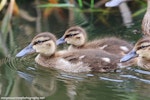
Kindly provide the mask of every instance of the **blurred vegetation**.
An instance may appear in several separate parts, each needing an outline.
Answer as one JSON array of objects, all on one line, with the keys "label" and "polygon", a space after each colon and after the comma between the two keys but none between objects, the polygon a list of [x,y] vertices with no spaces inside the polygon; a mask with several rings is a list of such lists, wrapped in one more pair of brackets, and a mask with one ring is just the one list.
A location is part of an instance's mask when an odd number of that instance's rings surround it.
[{"label": "blurred vegetation", "polygon": [[[103,33],[104,32],[118,34],[117,29],[119,31],[122,26],[124,30],[126,29],[122,24],[122,19],[118,7],[111,8],[107,8],[103,5],[109,0],[1,0],[0,5],[0,57],[12,56],[9,54],[13,54],[16,53],[16,45],[22,45],[29,41],[28,40],[23,42],[21,42],[24,38],[29,39],[30,39],[37,33],[44,31],[49,31],[53,33],[56,33],[56,36],[60,37],[63,33],[69,26],[78,25],[79,25],[85,28],[88,32],[91,38],[92,38],[93,34]],[[133,19],[134,17],[134,22],[135,24],[131,28],[134,30],[139,29],[139,26],[136,26],[137,23],[141,23],[142,17],[146,10],[146,0],[134,0],[127,3],[132,13]],[[139,18],[141,19],[139,22]],[[130,31],[126,31],[127,33]],[[130,34],[132,34],[131,31]]]}]

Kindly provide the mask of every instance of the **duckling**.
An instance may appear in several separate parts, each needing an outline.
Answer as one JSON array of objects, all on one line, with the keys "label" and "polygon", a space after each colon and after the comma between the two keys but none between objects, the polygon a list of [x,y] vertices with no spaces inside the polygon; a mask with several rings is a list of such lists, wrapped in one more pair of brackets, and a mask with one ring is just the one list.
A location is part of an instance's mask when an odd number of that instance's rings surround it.
[{"label": "duckling", "polygon": [[130,60],[134,58],[137,58],[137,65],[142,68],[146,70],[150,70],[150,37],[144,37],[139,40],[137,42],[132,50],[122,58],[121,58],[120,62],[125,62]]},{"label": "duckling", "polygon": [[108,72],[115,71],[117,68],[120,57],[116,55],[111,54],[102,50],[92,49],[86,49],[69,51],[62,54],[63,53],[59,54],[60,53],[55,50],[57,49],[56,42],[56,37],[51,33],[47,32],[43,32],[35,36],[29,45],[19,52],[16,56],[17,57],[22,57],[28,54],[37,53],[39,53],[38,54],[35,59],[35,62],[40,65],[47,68],[52,68],[68,72],[78,73],[81,72]]},{"label": "duckling", "polygon": [[147,0],[147,6],[148,4],[147,9],[147,10],[142,21],[142,31],[144,35],[146,35],[150,36],[150,18],[149,20],[150,16],[150,0]]},{"label": "duckling", "polygon": [[133,47],[132,45],[124,40],[114,37],[108,37],[101,39],[96,40],[86,43],[87,41],[87,35],[86,31],[82,28],[78,26],[75,26],[71,27],[67,30],[66,31],[62,37],[63,38],[58,39],[57,41],[57,45],[67,42],[69,44],[71,44],[68,49],[68,50],[81,49],[90,49],[88,48],[97,49],[101,49],[107,51],[107,52],[119,55],[122,55],[120,56],[127,54]]}]

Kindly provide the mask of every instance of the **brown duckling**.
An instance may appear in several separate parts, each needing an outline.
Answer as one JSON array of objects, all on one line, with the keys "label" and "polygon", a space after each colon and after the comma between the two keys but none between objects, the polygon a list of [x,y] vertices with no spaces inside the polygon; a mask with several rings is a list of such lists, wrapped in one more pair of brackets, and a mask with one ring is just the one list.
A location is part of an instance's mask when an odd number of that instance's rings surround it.
[{"label": "brown duckling", "polygon": [[87,42],[87,35],[86,31],[82,28],[78,26],[73,26],[75,27],[71,27],[68,29],[66,31],[62,37],[63,38],[58,39],[57,41],[57,45],[67,42],[69,44],[71,44],[68,49],[68,50],[81,49],[90,49],[88,48],[97,49],[102,49],[110,53],[116,54],[118,55],[122,55],[120,56],[127,54],[133,47],[132,45],[124,40],[114,37],[107,37],[102,39],[96,40],[89,42]]},{"label": "brown duckling", "polygon": [[144,37],[139,40],[137,42],[132,50],[119,61],[121,62],[125,62],[134,58],[137,58],[137,65],[144,69],[149,70],[150,70],[150,37]]},{"label": "brown duckling", "polygon": [[59,54],[59,52],[56,52],[56,47],[57,49],[56,43],[56,39],[54,35],[48,32],[43,32],[34,37],[30,44],[22,50],[15,56],[18,57],[22,57],[28,54],[35,53],[35,52],[38,53],[38,54],[35,59],[36,62],[40,65],[44,67],[51,68],[53,68],[61,70],[68,72],[72,72],[76,73],[81,72],[108,72],[116,70],[117,68],[120,57],[116,55],[113,55],[109,53],[102,50],[90,49],[86,49],[69,51],[64,53]]},{"label": "brown duckling", "polygon": [[150,36],[150,0],[147,0],[147,3],[148,7],[147,5],[147,10],[142,21],[142,31],[144,35],[146,35]]}]

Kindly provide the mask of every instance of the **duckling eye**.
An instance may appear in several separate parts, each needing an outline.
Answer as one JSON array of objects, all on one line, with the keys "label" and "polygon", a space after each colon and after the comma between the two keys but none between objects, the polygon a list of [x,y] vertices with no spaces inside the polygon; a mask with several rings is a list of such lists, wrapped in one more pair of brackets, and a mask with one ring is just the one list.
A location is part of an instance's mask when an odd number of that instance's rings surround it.
[{"label": "duckling eye", "polygon": [[150,45],[146,45],[148,46],[141,46],[137,49],[139,50],[140,49],[142,49],[146,47],[150,46]]},{"label": "duckling eye", "polygon": [[39,40],[35,42],[34,41],[34,45],[42,43],[47,41],[50,40],[50,39],[46,40],[42,40],[44,41]]},{"label": "duckling eye", "polygon": [[141,49],[146,47],[147,46],[142,46],[140,47]]},{"label": "duckling eye", "polygon": [[34,42],[34,45],[44,42],[42,41],[38,41]]},{"label": "duckling eye", "polygon": [[69,34],[65,36],[65,38],[72,37],[78,34],[78,33],[74,34]]},{"label": "duckling eye", "polygon": [[44,41],[37,41],[37,43],[42,43]]},{"label": "duckling eye", "polygon": [[71,37],[75,35],[72,34],[69,34],[64,37],[66,38]]}]

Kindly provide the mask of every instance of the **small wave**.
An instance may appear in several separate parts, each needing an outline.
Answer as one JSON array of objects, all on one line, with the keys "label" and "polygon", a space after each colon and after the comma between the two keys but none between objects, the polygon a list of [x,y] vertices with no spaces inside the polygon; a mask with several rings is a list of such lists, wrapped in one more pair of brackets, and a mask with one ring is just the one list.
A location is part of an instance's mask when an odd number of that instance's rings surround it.
[{"label": "small wave", "polygon": [[139,80],[145,83],[146,83],[150,84],[150,80],[143,79],[136,76],[130,75],[119,75],[122,77],[126,78]]},{"label": "small wave", "polygon": [[150,72],[148,71],[146,71],[137,69],[133,71],[143,74],[150,75]]},{"label": "small wave", "polygon": [[100,77],[101,80],[105,80],[115,82],[125,82],[122,80],[112,79],[104,77]]}]

